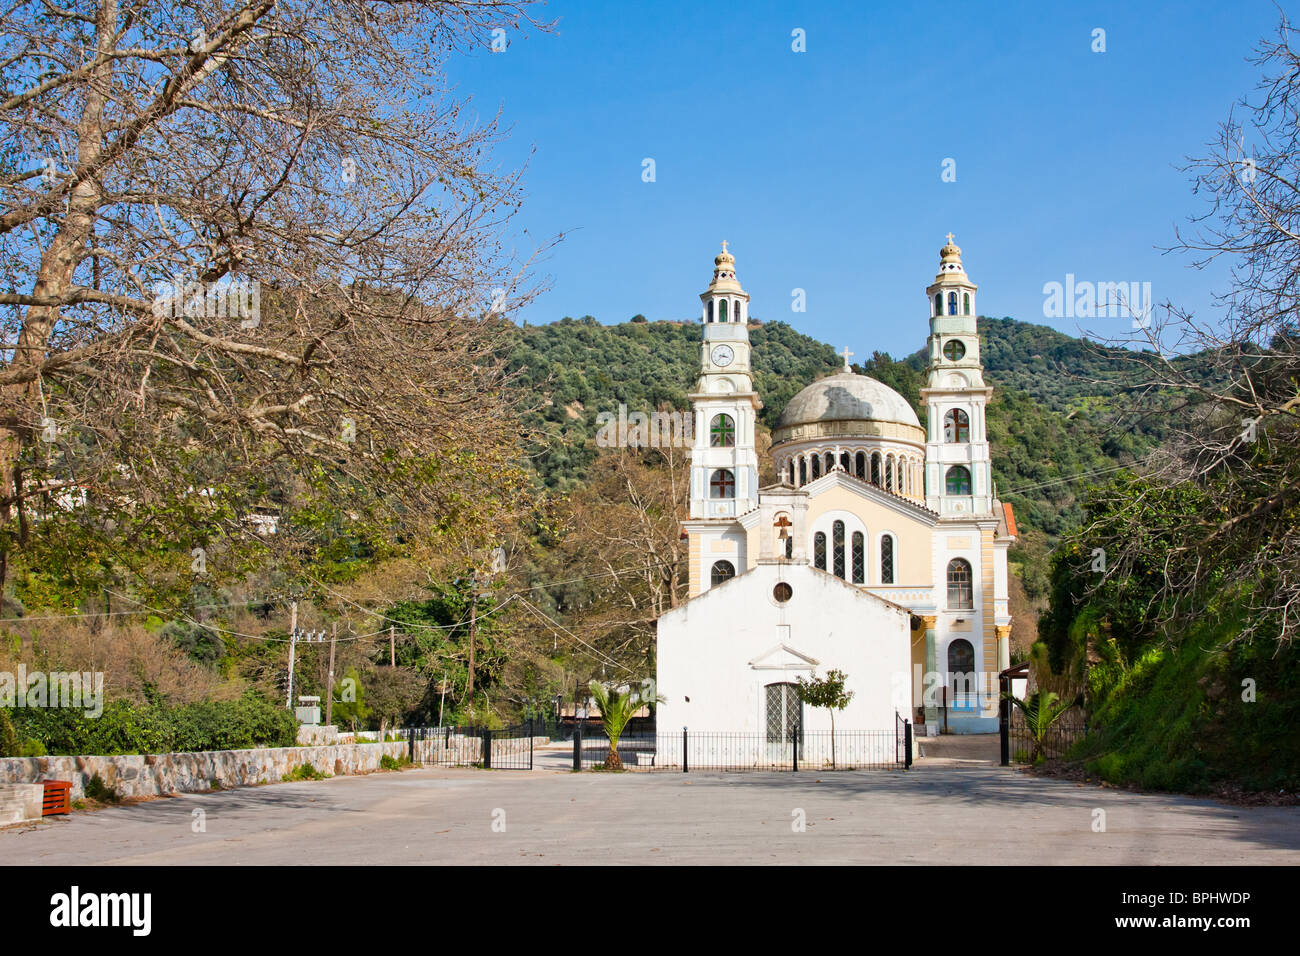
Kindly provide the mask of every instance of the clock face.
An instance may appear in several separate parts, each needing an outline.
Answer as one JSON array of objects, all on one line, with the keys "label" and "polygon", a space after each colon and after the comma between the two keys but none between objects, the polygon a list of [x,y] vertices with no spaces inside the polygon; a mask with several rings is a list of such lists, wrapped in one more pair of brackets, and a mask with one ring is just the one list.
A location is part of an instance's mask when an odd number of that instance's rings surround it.
[{"label": "clock face", "polygon": [[734,352],[730,346],[724,344],[714,347],[711,353],[711,360],[716,366],[725,368],[731,364],[734,359]]},{"label": "clock face", "polygon": [[958,340],[950,340],[944,345],[943,352],[945,357],[952,361],[958,361],[964,357],[966,350],[964,344]]}]

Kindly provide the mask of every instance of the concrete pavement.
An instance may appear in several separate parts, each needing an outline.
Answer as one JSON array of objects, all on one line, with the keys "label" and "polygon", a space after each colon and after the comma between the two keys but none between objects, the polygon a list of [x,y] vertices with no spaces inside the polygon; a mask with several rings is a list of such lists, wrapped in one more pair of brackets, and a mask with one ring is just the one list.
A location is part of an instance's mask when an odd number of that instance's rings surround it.
[{"label": "concrete pavement", "polygon": [[[1186,797],[1138,794],[1025,775],[985,762],[979,743],[959,742],[948,746],[975,754],[925,757],[911,772],[621,774],[459,769],[426,769],[189,795],[62,817],[0,832],[0,863],[258,865],[262,864],[873,863],[1215,864],[1222,863],[1300,864],[1300,808],[1238,808]],[[1093,830],[1104,811],[1105,831]]]}]

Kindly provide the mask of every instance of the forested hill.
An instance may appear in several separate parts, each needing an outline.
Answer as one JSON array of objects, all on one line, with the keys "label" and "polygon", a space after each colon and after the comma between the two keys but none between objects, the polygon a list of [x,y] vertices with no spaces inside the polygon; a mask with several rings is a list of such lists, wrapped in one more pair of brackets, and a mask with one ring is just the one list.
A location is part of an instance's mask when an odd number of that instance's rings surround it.
[{"label": "forested hill", "polygon": [[[996,390],[988,419],[999,496],[1014,503],[1022,528],[1054,538],[1079,518],[1077,501],[1089,474],[1103,480],[1110,470],[1150,451],[1157,437],[1108,424],[1105,388],[1092,382],[1116,375],[1120,361],[1050,328],[1011,319],[979,319],[987,377]],[[581,483],[595,454],[596,414],[626,404],[630,411],[688,407],[686,396],[697,379],[701,330],[698,322],[648,322],[639,317],[619,325],[602,325],[591,316],[521,329],[510,362],[541,408],[536,419],[549,438],[536,464],[547,486],[564,490]],[[756,386],[765,404],[759,421],[770,429],[790,398],[809,383],[842,367],[835,350],[780,321],[751,325]],[[919,393],[924,383],[925,354],[921,351],[900,360],[878,352],[854,369],[884,381],[907,398],[925,421]]]}]

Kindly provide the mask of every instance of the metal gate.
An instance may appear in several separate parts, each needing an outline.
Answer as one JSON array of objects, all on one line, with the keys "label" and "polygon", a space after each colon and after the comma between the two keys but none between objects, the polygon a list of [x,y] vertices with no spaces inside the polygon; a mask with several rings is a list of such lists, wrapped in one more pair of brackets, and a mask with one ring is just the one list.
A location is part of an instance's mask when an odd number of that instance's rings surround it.
[{"label": "metal gate", "polygon": [[478,767],[484,769],[533,770],[534,752],[534,729],[530,723],[502,729],[496,729],[470,726],[439,728],[409,728],[410,755],[413,762],[442,767]]}]

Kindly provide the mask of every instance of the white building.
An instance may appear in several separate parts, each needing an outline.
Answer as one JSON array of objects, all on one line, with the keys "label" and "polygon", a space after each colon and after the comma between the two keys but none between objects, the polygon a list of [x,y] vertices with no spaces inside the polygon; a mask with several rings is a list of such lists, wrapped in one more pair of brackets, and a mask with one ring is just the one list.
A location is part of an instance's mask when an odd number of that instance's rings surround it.
[{"label": "white building", "polygon": [[[842,670],[855,697],[836,721],[836,729],[885,730],[895,727],[895,713],[935,727],[945,720],[956,733],[996,731],[997,672],[1009,666],[1007,551],[1017,532],[1010,507],[994,499],[985,413],[992,391],[983,381],[975,304],[976,291],[950,233],[935,281],[925,290],[930,314],[928,382],[919,396],[926,406],[927,428],[902,396],[877,380],[845,370],[814,382],[789,401],[773,433],[772,456],[778,483],[759,489],[754,419],[763,405],[752,384],[747,295],[736,279],[734,258],[724,245],[703,300],[701,372],[691,399],[695,415],[689,518],[682,527],[689,540],[689,599],[658,621],[657,654],[660,734],[682,728],[784,736],[800,708],[793,689],[796,677]],[[807,730],[830,729],[828,712],[806,708],[798,719]]]}]

